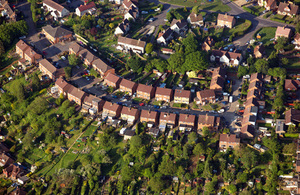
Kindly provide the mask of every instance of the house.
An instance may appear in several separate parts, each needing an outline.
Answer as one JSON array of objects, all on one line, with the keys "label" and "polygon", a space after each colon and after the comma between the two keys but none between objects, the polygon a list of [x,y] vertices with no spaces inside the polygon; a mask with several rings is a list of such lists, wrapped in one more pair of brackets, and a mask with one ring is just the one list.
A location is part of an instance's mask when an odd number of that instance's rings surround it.
[{"label": "house", "polygon": [[120,91],[127,93],[130,95],[133,95],[136,91],[138,84],[134,82],[123,78],[120,83],[119,88],[120,86]]},{"label": "house", "polygon": [[104,83],[108,86],[115,88],[113,89],[118,89],[119,87],[120,81],[121,83],[121,78],[118,76],[114,74],[110,73],[108,73],[104,80]]},{"label": "house", "polygon": [[122,21],[115,30],[114,34],[117,35],[124,35],[128,32],[130,28],[130,24],[129,20],[126,19]]},{"label": "house", "polygon": [[295,45],[295,49],[298,49],[299,51],[300,47],[300,34],[298,33],[296,33],[295,37],[294,35],[294,40],[291,42]]},{"label": "house", "polygon": [[255,133],[255,129],[253,125],[252,125],[246,124],[248,125],[243,125],[241,129],[240,135],[242,138],[246,138],[251,139],[253,138]]},{"label": "house", "polygon": [[134,108],[128,107],[123,107],[121,113],[121,119],[126,121],[130,124],[132,124],[139,118],[139,114],[140,114],[139,110]]},{"label": "house", "polygon": [[53,16],[55,20],[59,20],[57,19],[62,18],[68,15],[70,12],[65,8],[61,5],[51,0],[43,0],[43,10],[44,8],[46,14],[46,12],[50,12],[51,14],[51,16]]},{"label": "house", "polygon": [[189,16],[188,15],[187,22],[190,23],[193,27],[197,27],[198,25],[198,27],[203,26],[203,18],[201,14],[196,15],[198,14],[192,12]]},{"label": "house", "polygon": [[172,49],[166,48],[162,48],[161,51],[163,54],[173,54],[176,52]]},{"label": "house", "polygon": [[226,13],[224,14],[220,14],[219,12],[217,19],[217,26],[232,28],[234,27],[236,21],[234,17],[235,16],[231,16]]},{"label": "house", "polygon": [[155,100],[158,101],[171,102],[173,99],[173,91],[172,89],[157,87],[156,89],[155,96]]},{"label": "house", "polygon": [[221,151],[225,151],[229,148],[233,148],[232,149],[240,145],[240,138],[237,138],[237,136],[233,134],[220,134],[219,146],[219,150]]},{"label": "house", "polygon": [[158,34],[158,36],[157,40],[156,40],[158,44],[167,45],[170,40],[172,39],[173,31],[169,28],[165,30],[164,30]]},{"label": "house", "polygon": [[210,89],[218,90],[222,90],[224,86],[226,73],[226,70],[220,67],[213,69],[212,77],[210,85]]},{"label": "house", "polygon": [[102,78],[106,77],[109,74],[107,73],[115,74],[115,69],[108,65],[100,59],[98,58],[92,62],[92,67],[99,73]]},{"label": "house", "polygon": [[288,3],[280,2],[278,8],[277,13],[280,15],[287,15],[291,17],[298,15],[299,10],[299,6],[297,5],[291,4],[293,3]]},{"label": "house", "polygon": [[187,30],[188,30],[188,26],[186,20],[182,19],[181,20],[173,19],[170,26],[171,30],[172,30],[178,34],[180,35],[184,35]]},{"label": "house", "polygon": [[17,18],[17,16],[15,12],[11,7],[9,4],[9,2],[5,0],[0,0],[0,16],[4,17],[7,21],[11,22],[15,22]]},{"label": "house", "polygon": [[0,167],[6,167],[13,163],[14,161],[12,158],[5,153],[4,152],[0,154]]},{"label": "house", "polygon": [[94,14],[96,10],[96,6],[94,2],[92,1],[93,2],[89,2],[87,5],[86,3],[83,5],[81,5],[75,9],[75,12],[77,16],[83,16],[84,14],[88,14],[92,15]]},{"label": "house", "polygon": [[125,130],[124,134],[124,138],[125,142],[126,140],[130,140],[135,134],[135,131],[131,130]]},{"label": "house", "polygon": [[72,54],[74,54],[78,56],[79,52],[85,49],[83,48],[85,47],[83,47],[76,42],[73,42],[69,47],[69,52],[70,56]]},{"label": "house", "polygon": [[215,42],[213,38],[209,36],[204,40],[204,41],[202,45],[202,50],[207,51],[213,50],[212,49],[212,48],[215,44]]},{"label": "house", "polygon": [[198,118],[198,130],[202,131],[203,127],[207,127],[211,130],[214,131],[218,130],[220,123],[220,117],[212,116],[205,114],[207,115],[199,115]]},{"label": "house", "polygon": [[145,51],[146,42],[145,41],[137,40],[125,37],[119,36],[118,39],[118,44],[117,49],[127,52],[131,50],[135,53],[144,53]]},{"label": "house", "polygon": [[298,80],[286,79],[285,82],[285,90],[288,91],[297,91],[300,86],[300,81]]},{"label": "house", "polygon": [[144,99],[148,99],[149,100],[153,98],[155,93],[155,88],[151,86],[149,86],[142,84],[138,84],[138,86],[136,92],[136,97]]},{"label": "house", "polygon": [[[70,31],[65,29],[60,26],[54,28],[50,25],[48,25],[42,28],[42,32],[49,41],[53,44],[60,42],[63,42],[67,40],[71,40],[73,36],[73,33]],[[50,0],[46,0],[48,1]]]},{"label": "house", "polygon": [[185,114],[181,114],[180,113],[178,122],[179,130],[182,131],[190,131],[194,130],[195,126],[195,122],[196,116],[194,115]]},{"label": "house", "polygon": [[276,39],[280,37],[285,37],[289,39],[290,38],[292,33],[291,29],[286,27],[282,27],[278,26],[275,34],[275,39]]},{"label": "house", "polygon": [[22,40],[20,40],[16,45],[16,52],[20,57],[22,59],[30,64],[36,64],[38,60],[39,60],[43,57],[41,55],[36,53],[31,46],[30,46]]},{"label": "house", "polygon": [[87,94],[83,91],[80,89],[73,86],[71,87],[70,88],[67,93],[67,96],[70,101],[74,101],[77,104],[81,106],[84,99]]},{"label": "house", "polygon": [[285,128],[285,119],[276,119],[276,122],[275,133],[281,135],[285,133],[286,133]]},{"label": "house", "polygon": [[228,66],[233,66],[235,67],[239,65],[242,59],[242,57],[241,53],[232,52],[220,50],[213,50],[210,57],[210,61],[214,62],[218,62],[226,64]]},{"label": "house", "polygon": [[173,113],[161,112],[159,120],[160,125],[159,127],[161,131],[162,129],[163,133],[166,127],[171,128],[172,128],[176,127],[177,123],[177,115]]},{"label": "house", "polygon": [[16,188],[12,191],[8,194],[10,195],[26,195],[27,193],[23,190],[19,188],[21,187],[18,187]]},{"label": "house", "polygon": [[28,177],[24,175],[24,176],[18,178],[17,181],[18,183],[22,185],[26,183],[30,178],[28,178]]},{"label": "house", "polygon": [[190,103],[191,95],[191,91],[187,90],[185,90],[175,89],[174,96],[174,103],[188,104]]},{"label": "house", "polygon": [[263,57],[265,54],[265,47],[262,45],[259,45],[255,46],[254,50],[254,54],[255,58],[263,58]]},{"label": "house", "polygon": [[160,132],[159,128],[157,127],[152,127],[152,129],[151,127],[147,133],[148,134],[154,137],[155,138],[157,138]]},{"label": "house", "polygon": [[10,164],[7,168],[3,169],[3,173],[6,178],[9,178],[13,180],[16,180],[22,176],[26,174],[25,173],[23,169],[20,165],[16,164]]},{"label": "house", "polygon": [[258,0],[258,5],[265,8],[267,10],[272,10],[276,8],[277,7],[276,0]]},{"label": "house", "polygon": [[103,109],[103,104],[104,106],[105,101],[93,95],[89,94],[87,95],[86,95],[83,101],[83,105],[82,107],[87,110],[89,110],[91,108],[95,109],[97,113]]},{"label": "house", "polygon": [[290,110],[286,111],[285,116],[285,125],[298,125],[300,121],[300,110],[294,109],[288,109]]},{"label": "house", "polygon": [[10,152],[9,151],[9,150],[4,144],[0,142],[0,153]]},{"label": "house", "polygon": [[103,119],[105,117],[107,117],[111,119],[115,118],[119,118],[121,113],[122,107],[121,105],[116,104],[109,102],[106,101],[103,106],[103,110],[102,115]]},{"label": "house", "polygon": [[39,61],[39,68],[41,72],[45,75],[48,75],[50,79],[54,80],[58,77],[56,76],[57,70],[57,68],[53,65],[46,59],[43,59]]},{"label": "house", "polygon": [[154,111],[142,110],[141,109],[140,122],[145,123],[143,122],[147,123],[148,128],[149,127],[153,127],[153,126],[158,124],[158,112]]},{"label": "house", "polygon": [[81,50],[78,54],[85,65],[90,66],[92,66],[92,64],[95,60],[100,59],[94,55],[89,51],[86,49],[83,50]]},{"label": "house", "polygon": [[138,8],[136,4],[135,4],[130,0],[124,0],[122,4],[122,7],[127,10],[132,7]]},{"label": "house", "polygon": [[199,99],[201,105],[204,105],[208,103],[215,103],[216,99],[216,97],[215,90],[211,89],[207,89],[207,90],[198,91],[196,94],[198,99]]},{"label": "house", "polygon": [[64,79],[60,77],[60,78],[57,79],[55,83],[55,87],[57,87],[59,95],[60,94],[64,94],[62,95],[67,96],[67,94],[69,90],[72,86],[71,84],[67,83]]},{"label": "house", "polygon": [[135,22],[136,20],[139,16],[139,12],[138,8],[137,8],[133,6],[131,6],[128,10],[126,14],[124,15],[124,19],[129,21],[131,20]]}]

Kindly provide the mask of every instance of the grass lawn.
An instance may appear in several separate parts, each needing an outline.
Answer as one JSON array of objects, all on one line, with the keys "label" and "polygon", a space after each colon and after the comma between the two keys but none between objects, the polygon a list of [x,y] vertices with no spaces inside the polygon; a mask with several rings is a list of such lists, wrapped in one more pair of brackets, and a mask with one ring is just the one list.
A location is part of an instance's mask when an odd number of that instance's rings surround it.
[{"label": "grass lawn", "polygon": [[249,29],[252,24],[253,23],[249,20],[240,19],[238,20],[237,21],[237,22],[234,28],[230,29],[229,30],[230,35],[235,33],[238,37],[238,35],[242,35]]},{"label": "grass lawn", "polygon": [[175,103],[174,102],[173,107],[180,108],[188,108],[188,105],[179,103]]},{"label": "grass lawn", "polygon": [[299,136],[299,134],[297,133],[286,133],[285,132],[284,137],[289,138],[298,138]]},{"label": "grass lawn", "polygon": [[289,58],[289,63],[286,67],[285,65],[285,68],[300,68],[300,60],[297,58],[292,58],[290,60]]},{"label": "grass lawn", "polygon": [[149,81],[151,83],[152,82],[155,75],[153,72],[152,74],[151,74],[145,78],[141,81],[139,82],[142,84],[147,84]]},{"label": "grass lawn", "polygon": [[259,16],[264,10],[264,8],[260,6],[256,5],[258,6],[251,6],[245,7],[244,5],[243,9],[248,12],[254,15]]},{"label": "grass lawn", "polygon": [[165,84],[166,82],[166,87],[169,88],[171,87],[171,84],[175,76],[174,74],[170,74],[170,76],[166,79]]},{"label": "grass lawn", "polygon": [[230,7],[224,4],[223,4],[221,0],[214,0],[210,2],[203,0],[202,1],[198,0],[161,0],[162,2],[172,4],[189,7],[198,6],[199,6],[199,9],[215,11],[222,12],[228,12],[232,9]]},{"label": "grass lawn", "polygon": [[277,15],[273,15],[269,17],[269,19],[275,21],[284,23],[288,24],[292,24],[294,23],[294,19],[290,17],[282,15],[276,14]]},{"label": "grass lawn", "polygon": [[262,28],[255,33],[255,38],[258,33],[261,35],[261,39],[257,39],[259,40],[257,41],[264,42],[262,43],[268,45],[272,43],[273,42],[269,40],[275,37],[276,28],[274,27],[264,27]]}]

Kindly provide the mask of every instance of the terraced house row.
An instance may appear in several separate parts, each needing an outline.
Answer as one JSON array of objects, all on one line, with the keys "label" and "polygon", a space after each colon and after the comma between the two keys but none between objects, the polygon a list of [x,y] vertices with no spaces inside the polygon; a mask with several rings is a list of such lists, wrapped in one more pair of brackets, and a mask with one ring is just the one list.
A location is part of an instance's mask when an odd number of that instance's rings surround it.
[{"label": "terraced house row", "polygon": [[120,77],[114,74],[109,73],[105,78],[104,81],[105,84],[114,88],[114,89],[118,89],[123,92],[125,92],[131,95],[135,94],[137,96],[136,97],[149,100],[153,98],[157,101],[161,101],[170,102],[174,100],[175,103],[189,104],[191,101],[191,91],[178,89],[174,90],[167,88],[154,87],[142,84],[138,84]]}]

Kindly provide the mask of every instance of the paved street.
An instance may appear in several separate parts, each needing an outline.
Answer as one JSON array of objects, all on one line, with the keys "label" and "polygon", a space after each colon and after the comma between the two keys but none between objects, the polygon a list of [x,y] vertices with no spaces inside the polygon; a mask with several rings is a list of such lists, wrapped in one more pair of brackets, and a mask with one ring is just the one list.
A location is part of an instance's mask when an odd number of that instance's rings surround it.
[{"label": "paved street", "polygon": [[23,2],[22,2],[17,5],[16,4],[16,9],[18,9],[18,10],[23,12],[25,19],[26,23],[27,21],[29,32],[28,30],[28,34],[27,36],[29,37],[33,35],[37,32],[36,29],[35,25],[32,19],[32,16],[30,8],[30,3],[26,1],[25,1]]}]

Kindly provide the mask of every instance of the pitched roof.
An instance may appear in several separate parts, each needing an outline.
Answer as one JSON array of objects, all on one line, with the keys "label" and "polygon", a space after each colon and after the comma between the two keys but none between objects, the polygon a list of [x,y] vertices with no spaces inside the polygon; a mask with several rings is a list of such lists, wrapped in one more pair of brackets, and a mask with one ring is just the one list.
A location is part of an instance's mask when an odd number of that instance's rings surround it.
[{"label": "pitched roof", "polygon": [[124,0],[123,3],[127,8],[130,8],[130,6],[135,6],[136,8],[136,5],[130,0]]},{"label": "pitched roof", "polygon": [[170,97],[172,94],[172,89],[166,88],[157,87],[156,90],[155,94],[157,95],[168,96]]},{"label": "pitched roof", "polygon": [[76,42],[73,42],[69,47],[69,49],[71,49],[77,54],[82,50],[84,50],[84,48]]},{"label": "pitched roof", "polygon": [[120,36],[119,38],[118,36],[118,43],[120,43],[136,46],[145,48],[144,47],[146,46],[146,42],[145,41],[137,40],[125,37]]},{"label": "pitched roof", "polygon": [[173,25],[177,25],[180,29],[186,27],[187,25],[187,24],[186,20],[182,19],[183,20],[178,20],[174,18],[172,21],[170,26],[172,27]]},{"label": "pitched roof", "polygon": [[220,77],[225,78],[226,72],[226,70],[220,67],[214,69],[212,74],[212,78],[215,77]]},{"label": "pitched roof", "polygon": [[298,89],[298,85],[300,85],[300,81],[297,80],[287,79],[285,81],[285,89],[288,90],[289,89],[293,90],[297,90]]},{"label": "pitched roof", "polygon": [[55,85],[56,85],[65,91],[67,91],[72,85],[68,83],[62,78],[61,77],[57,79],[55,83]]},{"label": "pitched roof", "polygon": [[122,20],[124,21],[120,23],[118,27],[122,30],[123,33],[125,33],[128,26],[130,26],[130,24],[128,20],[126,19],[124,20]]},{"label": "pitched roof", "polygon": [[136,116],[136,114],[140,111],[134,108],[128,107],[123,107],[121,113],[122,114],[128,115],[131,116]]},{"label": "pitched roof", "polygon": [[221,88],[223,88],[225,80],[223,79],[225,78],[219,77],[215,77],[217,78],[212,78],[210,85],[210,88],[215,87],[213,86],[217,85]]},{"label": "pitched roof", "polygon": [[206,114],[207,115],[199,115],[198,118],[198,124],[201,124],[214,126],[215,124],[215,116],[211,116]]},{"label": "pitched roof", "polygon": [[289,13],[292,15],[294,15],[298,14],[299,7],[297,5],[281,2],[280,2],[278,7],[278,11],[280,12],[284,12]]},{"label": "pitched roof", "polygon": [[104,73],[109,70],[113,69],[112,67],[108,65],[100,59],[99,58],[95,58],[97,59],[93,61],[92,64],[94,66],[98,69],[99,69]]},{"label": "pitched roof", "polygon": [[293,109],[289,109],[291,110],[286,111],[285,116],[285,121],[286,125],[288,123],[295,123],[293,122],[299,123],[300,121],[300,110]]},{"label": "pitched roof", "polygon": [[72,34],[72,32],[63,28],[60,26],[54,28],[50,25],[46,25],[48,26],[43,27],[43,31],[44,30],[50,35],[54,38],[58,38],[64,36]]},{"label": "pitched roof", "polygon": [[144,118],[153,119],[155,120],[158,114],[159,113],[155,111],[141,110],[141,113],[140,118]]},{"label": "pitched roof", "polygon": [[136,7],[133,6],[129,8],[128,12],[132,17],[136,19],[139,11],[138,11]]},{"label": "pitched roof", "polygon": [[176,121],[176,114],[164,112],[161,112],[160,117],[160,121],[164,120],[169,121],[171,121],[175,123]]},{"label": "pitched roof", "polygon": [[70,94],[77,98],[82,99],[86,93],[80,89],[73,86],[69,88],[71,89],[68,90],[68,94]]},{"label": "pitched roof", "polygon": [[267,4],[266,6],[269,7],[274,3],[276,4],[276,0],[266,0]]},{"label": "pitched roof", "polygon": [[93,102],[93,100],[98,99],[100,102],[101,100],[101,99],[91,94],[88,94],[84,99],[84,103],[92,104]]},{"label": "pitched roof", "polygon": [[78,8],[80,12],[82,12],[89,9],[94,8],[96,7],[95,3],[93,1],[85,5],[80,5]]},{"label": "pitched roof", "polygon": [[298,33],[297,32],[294,38],[294,39],[296,42],[300,42],[300,34]]},{"label": "pitched roof", "polygon": [[115,112],[117,112],[118,109],[122,108],[122,106],[111,102],[106,101],[104,104],[103,109],[104,111],[104,109],[109,110]]},{"label": "pitched roof", "polygon": [[203,18],[201,14],[196,15],[198,14],[192,12],[189,16],[191,22],[196,22],[203,21]]},{"label": "pitched roof", "polygon": [[115,83],[118,83],[116,82],[120,81],[121,78],[118,76],[114,74],[110,73],[108,73],[108,74],[105,78],[105,80]]},{"label": "pitched roof", "polygon": [[265,52],[265,47],[262,45],[257,45],[254,49],[254,54],[257,55],[257,53],[263,55]]},{"label": "pitched roof", "polygon": [[60,12],[63,12],[61,11],[65,8],[63,6],[51,0],[43,0],[43,3],[47,5]]},{"label": "pitched roof", "polygon": [[216,96],[215,91],[216,90],[209,89],[205,89],[207,90],[198,91],[197,93],[197,97],[201,99],[203,98],[207,98],[214,97]]},{"label": "pitched roof", "polygon": [[31,58],[39,58],[40,57],[41,59],[42,56],[34,51],[31,47],[28,47],[24,52],[25,54]]},{"label": "pitched roof", "polygon": [[153,90],[154,88],[152,86],[148,86],[143,84],[138,84],[137,91],[138,92],[142,92],[150,94]]},{"label": "pitched roof", "polygon": [[234,18],[234,16],[231,16],[226,13],[224,14],[220,14],[219,12],[217,20],[225,21],[229,22],[233,22]]},{"label": "pitched roof", "polygon": [[163,37],[165,39],[166,39],[172,35],[173,33],[173,31],[169,28],[165,30],[164,31],[159,33],[158,38]]},{"label": "pitched roof", "polygon": [[21,50],[23,51],[29,47],[31,47],[29,45],[22,40],[18,41],[18,43],[16,44],[16,48],[17,47]]},{"label": "pitched roof", "polygon": [[247,126],[243,126],[241,129],[241,133],[244,134],[250,135],[249,134],[251,135],[249,136],[253,136],[255,132],[255,130],[253,126],[254,125],[245,125]]},{"label": "pitched roof", "polygon": [[188,123],[194,123],[195,121],[196,116],[194,115],[184,114],[180,114],[179,118],[179,122]]},{"label": "pitched roof", "polygon": [[136,84],[136,83],[129,80],[123,78],[120,83],[120,86],[122,86],[129,89],[133,89]]},{"label": "pitched roof", "polygon": [[282,27],[278,26],[275,34],[277,36],[283,36],[288,37],[290,35],[291,31],[291,29],[286,27]]},{"label": "pitched roof", "polygon": [[46,69],[53,74],[54,73],[57,71],[57,68],[50,63],[47,59],[41,59],[43,60],[39,61],[39,64],[45,68]]},{"label": "pitched roof", "polygon": [[177,97],[190,98],[191,94],[191,91],[187,90],[184,90],[176,89],[174,95],[174,97]]},{"label": "pitched roof", "polygon": [[238,138],[237,137],[235,134],[220,134],[220,141],[225,142],[233,142],[240,143],[240,139]]},{"label": "pitched roof", "polygon": [[204,40],[204,44],[205,43],[210,46],[214,46],[215,42],[213,38],[209,36]]},{"label": "pitched roof", "polygon": [[253,73],[252,75],[251,73],[250,82],[250,83],[257,80],[262,81],[262,74],[260,73]]}]

